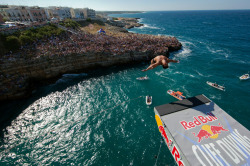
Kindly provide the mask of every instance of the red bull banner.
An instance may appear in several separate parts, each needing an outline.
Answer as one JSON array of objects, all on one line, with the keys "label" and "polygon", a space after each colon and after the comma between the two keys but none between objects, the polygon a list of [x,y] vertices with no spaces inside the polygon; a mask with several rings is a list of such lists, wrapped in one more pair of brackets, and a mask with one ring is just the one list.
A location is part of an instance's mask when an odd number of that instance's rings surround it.
[{"label": "red bull banner", "polygon": [[156,121],[160,132],[165,142],[178,165],[183,165],[187,166],[190,165],[194,166],[207,165],[207,166],[214,165],[227,166],[238,165],[245,166],[250,165],[250,133],[248,129],[243,126],[229,115],[217,105],[203,95],[199,95],[194,97],[160,106],[154,108]]}]

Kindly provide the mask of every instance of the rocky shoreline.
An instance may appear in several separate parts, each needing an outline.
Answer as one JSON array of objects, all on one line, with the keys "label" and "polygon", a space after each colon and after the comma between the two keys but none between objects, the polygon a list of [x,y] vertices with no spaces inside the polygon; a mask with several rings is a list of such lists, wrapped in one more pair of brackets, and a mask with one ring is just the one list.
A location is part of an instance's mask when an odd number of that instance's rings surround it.
[{"label": "rocky shoreline", "polygon": [[[45,83],[52,79],[59,78],[62,74],[73,73],[79,73],[84,72],[90,69],[108,67],[120,64],[127,64],[134,63],[140,61],[148,61],[152,58],[156,56],[151,50],[137,51],[134,50],[129,52],[124,52],[124,54],[118,56],[101,52],[87,52],[84,54],[71,54],[64,56],[44,56],[37,58],[29,58],[31,59],[23,58],[14,59],[6,58],[2,58],[0,61],[0,101],[5,101],[10,100],[21,99],[30,96],[35,87],[41,82]],[[180,42],[175,38],[171,38],[168,40],[172,40],[165,51],[167,56],[170,52],[179,50],[182,46]],[[131,19],[131,23],[135,23],[137,19]]]},{"label": "rocky shoreline", "polygon": [[136,27],[140,27],[144,25],[144,24],[139,23],[139,19],[141,18],[115,18],[118,20],[113,21],[109,21],[112,23],[116,26],[123,27],[127,29],[135,28]]}]

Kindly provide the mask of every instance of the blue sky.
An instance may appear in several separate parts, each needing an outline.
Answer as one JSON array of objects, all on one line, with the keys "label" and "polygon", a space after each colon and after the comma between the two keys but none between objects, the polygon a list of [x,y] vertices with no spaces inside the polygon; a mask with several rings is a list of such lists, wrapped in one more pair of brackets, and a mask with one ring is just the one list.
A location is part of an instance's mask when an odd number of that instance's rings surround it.
[{"label": "blue sky", "polygon": [[122,11],[148,11],[171,10],[209,10],[232,9],[250,9],[250,0],[0,0],[0,4],[16,5],[39,6],[43,7],[52,6],[66,6],[76,8],[81,8],[88,7],[97,10]]}]

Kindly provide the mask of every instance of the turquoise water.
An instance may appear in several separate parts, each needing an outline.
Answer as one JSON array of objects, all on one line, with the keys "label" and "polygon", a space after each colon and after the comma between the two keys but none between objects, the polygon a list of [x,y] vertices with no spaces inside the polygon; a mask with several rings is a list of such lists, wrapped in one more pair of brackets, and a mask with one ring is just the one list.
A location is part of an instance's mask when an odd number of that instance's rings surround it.
[{"label": "turquoise water", "polygon": [[[159,35],[169,35],[177,37],[183,45],[183,49],[171,54],[171,58],[180,60],[180,64],[170,64],[170,68],[166,70],[159,67],[146,73],[140,71],[147,67],[149,63],[142,63],[137,65],[123,67],[117,66],[102,70],[97,70],[86,73],[65,75],[55,83],[38,89],[32,97],[17,104],[6,105],[0,109],[13,109],[20,113],[3,132],[1,142],[0,165],[24,165],[117,165],[154,165],[156,161],[155,157],[158,153],[161,139],[154,117],[153,107],[176,100],[165,92],[170,89],[182,91],[188,97],[203,94],[215,102],[223,109],[247,128],[250,129],[249,117],[250,113],[249,105],[250,97],[250,81],[239,81],[239,76],[250,71],[250,10],[245,11],[183,11],[161,12],[150,12],[138,14],[127,14],[118,16],[131,17],[141,17],[140,22],[145,23],[143,27],[131,29],[132,32]],[[175,163],[167,147],[163,145],[158,156],[157,165],[174,165]],[[206,81],[216,82],[225,86],[225,92],[213,88],[207,85]],[[153,104],[147,107],[145,103],[145,95],[153,95]],[[150,76],[150,80],[138,82],[135,78],[146,75]]]}]

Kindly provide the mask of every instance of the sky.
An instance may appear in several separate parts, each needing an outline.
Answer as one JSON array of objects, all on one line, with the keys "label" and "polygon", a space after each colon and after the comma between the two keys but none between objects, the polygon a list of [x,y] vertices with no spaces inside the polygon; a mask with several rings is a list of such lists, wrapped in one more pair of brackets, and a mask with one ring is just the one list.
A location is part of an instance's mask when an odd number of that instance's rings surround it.
[{"label": "sky", "polygon": [[64,6],[76,8],[83,8],[87,7],[93,9],[97,11],[150,11],[185,10],[212,10],[245,9],[250,9],[250,0],[0,0],[0,5],[16,5],[48,7],[49,6]]}]

